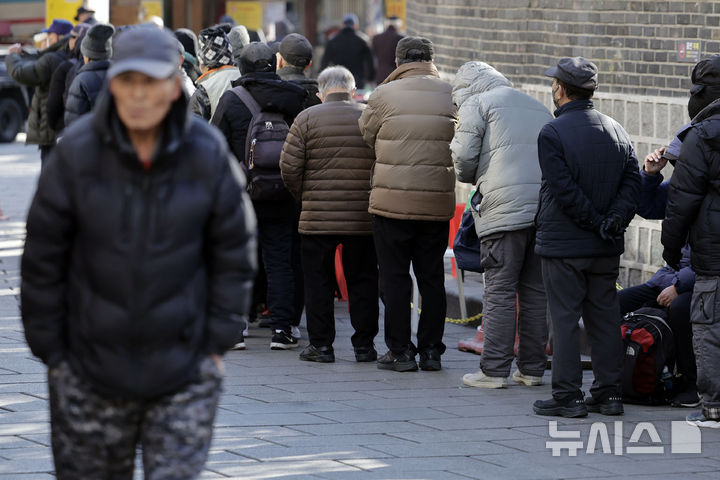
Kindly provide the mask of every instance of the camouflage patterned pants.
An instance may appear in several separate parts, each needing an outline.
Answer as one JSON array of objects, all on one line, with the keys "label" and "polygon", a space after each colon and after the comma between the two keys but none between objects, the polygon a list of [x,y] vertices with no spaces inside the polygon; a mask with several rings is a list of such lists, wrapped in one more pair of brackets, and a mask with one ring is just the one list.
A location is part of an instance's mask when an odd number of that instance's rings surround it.
[{"label": "camouflage patterned pants", "polygon": [[86,381],[76,375],[67,363],[63,362],[48,372],[53,453],[57,478],[61,480],[77,479],[118,480],[132,479],[137,445],[141,445],[145,480],[194,479],[199,475],[206,460],[212,436],[212,427],[221,389],[222,375],[209,357],[200,362],[196,379],[181,390],[152,401],[117,400],[103,397],[94,392]]}]

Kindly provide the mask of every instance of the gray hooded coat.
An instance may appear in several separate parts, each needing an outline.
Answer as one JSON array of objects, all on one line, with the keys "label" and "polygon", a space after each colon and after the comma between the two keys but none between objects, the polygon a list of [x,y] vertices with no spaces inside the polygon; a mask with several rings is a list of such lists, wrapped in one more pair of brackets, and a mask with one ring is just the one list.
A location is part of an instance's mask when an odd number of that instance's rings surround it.
[{"label": "gray hooded coat", "polygon": [[451,144],[452,157],[459,182],[476,184],[483,198],[479,207],[479,218],[475,214],[475,225],[478,236],[482,238],[497,232],[514,231],[532,226],[538,203],[541,178],[537,149],[537,140],[540,129],[553,118],[547,108],[538,101],[513,87],[511,82],[491,66],[482,62],[469,62],[460,67],[453,82],[453,100],[459,108],[459,124]]}]

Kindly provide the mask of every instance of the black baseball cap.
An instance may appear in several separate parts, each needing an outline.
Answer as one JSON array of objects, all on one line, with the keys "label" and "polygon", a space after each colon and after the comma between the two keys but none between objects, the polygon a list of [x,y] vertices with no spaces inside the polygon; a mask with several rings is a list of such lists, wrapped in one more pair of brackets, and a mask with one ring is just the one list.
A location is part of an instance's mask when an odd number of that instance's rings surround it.
[{"label": "black baseball cap", "polygon": [[76,16],[74,18],[75,21],[78,21],[81,14],[87,14],[85,13],[96,14],[95,10],[89,9],[83,6],[80,6],[77,10]]},{"label": "black baseball cap", "polygon": [[178,70],[179,62],[177,40],[175,36],[164,30],[160,30],[155,27],[139,26],[133,28],[129,28],[120,32],[113,43],[113,53],[111,65],[107,73],[107,78],[112,78],[116,75],[130,71],[136,71],[158,79],[168,78]]},{"label": "black baseball cap", "polygon": [[598,85],[597,75],[599,70],[596,65],[590,61],[582,57],[567,57],[561,59],[556,66],[550,68],[545,71],[545,76],[552,77],[572,86],[593,91],[597,89]]},{"label": "black baseball cap", "polygon": [[691,81],[693,85],[690,93],[694,95],[702,91],[705,86],[716,86],[720,85],[720,55],[716,54],[699,61],[694,67],[691,74]]},{"label": "black baseball cap", "polygon": [[310,42],[302,35],[295,33],[291,33],[284,38],[280,44],[279,49],[280,55],[290,64],[300,67],[304,67],[308,65],[312,59],[313,51]]}]

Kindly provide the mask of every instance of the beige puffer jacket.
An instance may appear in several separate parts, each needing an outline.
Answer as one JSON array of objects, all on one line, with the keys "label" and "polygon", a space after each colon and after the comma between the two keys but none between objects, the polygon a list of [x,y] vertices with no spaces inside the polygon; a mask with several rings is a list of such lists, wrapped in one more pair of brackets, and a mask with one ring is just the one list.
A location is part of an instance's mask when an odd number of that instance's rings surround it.
[{"label": "beige puffer jacket", "polygon": [[363,140],[358,125],[358,120],[365,106],[351,101],[350,95],[345,93],[330,93],[326,99],[326,103],[309,108],[299,114],[292,125],[281,154],[280,167],[286,187],[295,197],[302,200],[302,209],[298,229],[299,233],[308,235],[372,235],[371,218],[368,209],[371,169],[375,159],[374,153]]},{"label": "beige puffer jacket", "polygon": [[377,159],[373,173],[369,212],[385,217],[406,220],[446,221],[453,217],[455,205],[455,175],[449,145],[454,135],[456,120],[456,110],[453,103],[451,85],[440,79],[436,68],[432,63],[412,62],[399,66],[371,95],[368,106],[361,116],[359,123],[365,141],[374,148]]}]

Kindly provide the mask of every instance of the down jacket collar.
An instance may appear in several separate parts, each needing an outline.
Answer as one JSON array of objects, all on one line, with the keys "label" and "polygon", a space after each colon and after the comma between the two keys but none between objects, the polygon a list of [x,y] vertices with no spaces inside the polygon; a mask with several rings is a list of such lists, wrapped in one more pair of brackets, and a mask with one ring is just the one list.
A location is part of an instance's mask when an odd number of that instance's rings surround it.
[{"label": "down jacket collar", "polygon": [[475,61],[471,61],[466,63],[460,67],[452,83],[453,87],[453,100],[456,106],[460,107],[467,99],[476,94],[482,93],[501,86],[513,87],[513,84],[499,72],[491,66],[483,62]]},{"label": "down jacket collar", "polygon": [[[714,101],[706,107],[692,119],[691,126],[694,129],[698,136],[715,150],[720,150],[720,99]],[[683,140],[689,128],[678,133],[678,137]]]},{"label": "down jacket collar", "polygon": [[[94,109],[93,122],[93,127],[98,133],[103,142],[114,147],[120,153],[122,158],[130,163],[133,167],[141,169],[142,165],[137,159],[135,150],[129,139],[125,128],[118,116],[113,97],[106,88],[101,94]],[[172,154],[176,152],[182,143],[185,135],[191,124],[189,120],[188,100],[185,95],[181,95],[173,104],[161,127],[160,140],[152,159],[152,165],[172,159]]]},{"label": "down jacket collar", "polygon": [[439,77],[438,70],[432,62],[411,62],[399,66],[388,76],[382,84],[386,84],[392,81],[413,76],[430,76]]}]

